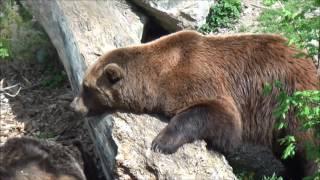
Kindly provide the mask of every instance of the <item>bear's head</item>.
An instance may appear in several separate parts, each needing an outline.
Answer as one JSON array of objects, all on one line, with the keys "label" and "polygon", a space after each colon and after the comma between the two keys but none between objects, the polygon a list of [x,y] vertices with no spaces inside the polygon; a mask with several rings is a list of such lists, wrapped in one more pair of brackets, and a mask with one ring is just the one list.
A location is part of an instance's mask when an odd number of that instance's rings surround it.
[{"label": "bear's head", "polygon": [[105,55],[100,57],[95,64],[94,64],[87,70],[80,88],[80,92],[70,105],[76,111],[84,115],[90,116],[102,114],[106,112],[112,112],[116,110],[125,111],[138,112],[145,107],[142,107],[143,100],[140,99],[143,93],[143,87],[145,87],[143,78],[138,78],[142,76],[141,69],[135,64],[141,62],[142,56],[137,52],[131,52],[130,49],[122,48],[110,52]]}]

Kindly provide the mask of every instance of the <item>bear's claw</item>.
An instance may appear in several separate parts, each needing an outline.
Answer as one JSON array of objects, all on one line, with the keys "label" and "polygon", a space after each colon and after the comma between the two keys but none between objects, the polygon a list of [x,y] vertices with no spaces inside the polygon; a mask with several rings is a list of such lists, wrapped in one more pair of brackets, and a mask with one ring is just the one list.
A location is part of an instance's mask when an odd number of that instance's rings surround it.
[{"label": "bear's claw", "polygon": [[175,136],[170,136],[163,132],[161,132],[153,141],[151,145],[151,150],[153,150],[155,152],[159,152],[165,154],[170,154],[175,153],[180,146],[181,146],[179,142],[178,143]]},{"label": "bear's claw", "polygon": [[160,142],[157,142],[156,138],[152,143],[151,148],[151,150],[155,151],[154,152],[166,154],[171,154],[177,151],[178,148],[174,147],[170,147],[170,145],[168,144],[164,144]]}]

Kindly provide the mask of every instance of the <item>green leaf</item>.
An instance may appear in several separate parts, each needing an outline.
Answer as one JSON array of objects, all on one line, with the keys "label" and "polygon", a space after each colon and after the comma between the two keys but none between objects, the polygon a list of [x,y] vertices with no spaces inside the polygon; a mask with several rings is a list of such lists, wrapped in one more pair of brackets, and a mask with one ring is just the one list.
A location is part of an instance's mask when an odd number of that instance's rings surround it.
[{"label": "green leaf", "polygon": [[0,44],[0,58],[4,58],[9,57],[9,53],[7,48],[3,47],[3,43],[1,41]]},{"label": "green leaf", "polygon": [[282,82],[278,80],[276,80],[274,84],[275,84],[276,87],[280,89],[281,87],[282,89]]},{"label": "green leaf", "polygon": [[290,157],[293,157],[295,155],[296,147],[296,141],[294,136],[291,136],[289,135],[283,138],[279,139],[280,145],[286,146],[285,147],[284,151],[282,155],[282,159],[286,159]]},{"label": "green leaf", "polygon": [[263,95],[265,96],[271,94],[272,88],[271,84],[267,83],[265,83],[263,89]]}]

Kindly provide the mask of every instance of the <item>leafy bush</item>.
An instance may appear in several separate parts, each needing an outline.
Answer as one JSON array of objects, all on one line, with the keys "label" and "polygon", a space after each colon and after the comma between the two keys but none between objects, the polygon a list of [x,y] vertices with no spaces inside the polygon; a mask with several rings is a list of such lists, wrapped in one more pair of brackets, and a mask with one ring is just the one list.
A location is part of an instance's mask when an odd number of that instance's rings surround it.
[{"label": "leafy bush", "polygon": [[[274,111],[274,114],[278,121],[276,127],[279,130],[283,129],[288,127],[286,117],[290,110],[294,110],[296,116],[298,117],[301,124],[300,131],[306,131],[310,129],[316,129],[315,134],[316,138],[320,138],[320,131],[317,130],[320,126],[320,90],[313,90],[297,91],[290,95],[289,95],[282,90],[282,86],[280,82],[276,81],[273,86],[279,89],[281,91],[277,97],[278,103],[277,107]],[[295,155],[296,147],[296,141],[295,137],[291,135],[287,135],[287,136],[278,140],[280,144],[285,147],[282,157],[283,159],[287,159]],[[318,163],[320,163],[320,146],[313,144],[310,142],[305,142],[305,146],[307,147],[307,154],[309,159],[314,159]],[[264,88],[265,94],[269,94],[272,90],[272,85],[266,84]],[[320,172],[318,172],[314,175],[320,177]]]},{"label": "leafy bush", "polygon": [[[289,45],[293,44],[302,49],[306,49],[311,57],[318,55],[318,48],[316,42],[319,41],[320,36],[319,32],[320,22],[320,16],[316,14],[317,8],[320,4],[320,0],[288,0],[286,2],[280,1],[277,2],[281,3],[280,8],[272,9],[267,9],[263,12],[259,18],[260,24],[260,28],[263,32],[267,32],[283,34],[285,36],[289,39]],[[268,2],[273,2],[272,0],[270,1]]]},{"label": "leafy bush", "polygon": [[238,20],[242,9],[240,0],[219,0],[217,4],[212,6],[207,17],[206,22],[202,27],[200,27],[199,31],[206,34],[212,32],[217,32],[219,28],[230,28],[230,25]]},{"label": "leafy bush", "polygon": [[[295,113],[301,122],[301,130],[305,131],[309,129],[314,128],[315,129],[319,127],[320,123],[320,90],[307,90],[305,91],[298,91],[294,92],[291,96],[288,95],[282,91],[278,97],[278,102],[279,104],[277,108],[274,112],[275,116],[280,120],[277,126],[278,129],[282,129],[287,127],[287,123],[284,120],[290,109],[296,109]],[[295,153],[295,140],[294,136],[289,135],[279,140],[281,144],[286,146],[285,150],[282,157],[283,159],[287,159],[288,157],[292,157]],[[320,162],[320,152],[319,150],[317,154],[313,154],[314,152],[309,153],[311,159],[316,159],[316,161]],[[320,132],[316,130],[316,137],[320,137]],[[320,147],[309,147],[310,150],[315,148],[320,149]]]}]

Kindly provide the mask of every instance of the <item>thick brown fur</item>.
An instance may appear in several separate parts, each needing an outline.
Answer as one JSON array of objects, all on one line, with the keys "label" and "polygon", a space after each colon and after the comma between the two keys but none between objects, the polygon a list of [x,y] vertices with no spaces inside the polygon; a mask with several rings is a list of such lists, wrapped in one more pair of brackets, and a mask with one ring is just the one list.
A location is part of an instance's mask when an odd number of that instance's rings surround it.
[{"label": "thick brown fur", "polygon": [[3,180],[69,180],[85,180],[86,178],[83,172],[83,163],[81,157],[81,153],[76,149],[72,148],[72,149],[65,147],[60,144],[50,141],[42,140],[26,137],[20,138],[11,138],[2,146],[0,146],[0,179]]},{"label": "thick brown fur", "polygon": [[311,131],[303,132],[298,129],[298,121],[292,113],[287,117],[288,129],[282,132],[275,131],[275,119],[273,112],[277,104],[276,96],[280,93],[275,87],[269,95],[263,95],[263,88],[266,83],[272,84],[276,81],[282,82],[284,90],[289,94],[298,90],[314,90],[319,89],[319,81],[316,75],[316,68],[310,59],[296,58],[298,51],[285,45],[286,40],[278,35],[262,34],[244,34],[224,36],[205,36],[193,31],[181,31],[161,38],[152,42],[136,46],[116,49],[102,56],[86,73],[79,96],[74,100],[73,105],[76,110],[90,115],[117,110],[139,113],[161,113],[171,118],[169,125],[153,140],[152,149],[158,149],[165,153],[173,153],[183,144],[191,142],[196,139],[204,139],[219,151],[226,153],[230,152],[242,143],[246,142],[265,145],[273,149],[277,156],[283,150],[278,145],[277,139],[291,133],[297,137],[299,162],[295,162],[302,166],[303,176],[313,172],[315,165],[312,161],[307,160],[303,143],[307,141],[314,141]]}]

